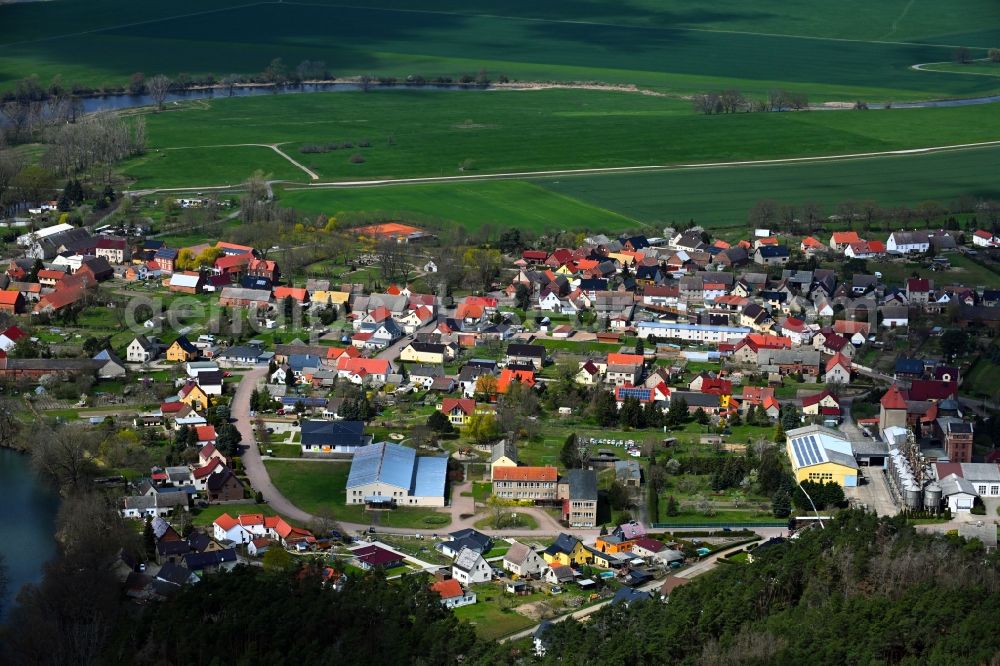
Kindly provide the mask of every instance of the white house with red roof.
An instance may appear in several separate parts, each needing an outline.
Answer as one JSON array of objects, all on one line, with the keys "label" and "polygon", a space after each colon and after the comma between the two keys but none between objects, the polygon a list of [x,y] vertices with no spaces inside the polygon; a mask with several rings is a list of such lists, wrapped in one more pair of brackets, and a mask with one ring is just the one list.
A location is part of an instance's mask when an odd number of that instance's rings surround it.
[{"label": "white house with red roof", "polygon": [[17,327],[12,325],[0,333],[0,350],[6,352],[11,350],[16,345],[18,341],[26,337],[26,333]]},{"label": "white house with red roof", "polygon": [[310,531],[292,526],[279,516],[265,516],[261,514],[242,514],[236,517],[224,513],[213,522],[213,536],[218,542],[248,543],[259,537],[267,537],[280,541],[285,548],[299,542],[315,542],[315,538]]},{"label": "white house with red roof", "polygon": [[225,455],[215,447],[214,442],[212,442],[203,446],[199,451],[199,462],[200,466],[206,465],[215,460],[221,461],[224,465],[229,463]]},{"label": "white house with red roof", "polygon": [[431,585],[431,590],[440,595],[442,605],[448,608],[455,608],[468,605],[475,604],[477,600],[476,593],[470,590],[466,591],[455,577],[437,581]]},{"label": "white house with red roof", "polygon": [[850,382],[851,376],[852,363],[851,359],[842,353],[838,352],[827,361],[824,376],[824,381],[829,384],[834,383],[846,384]]},{"label": "white house with red roof", "polygon": [[972,238],[974,246],[985,247],[997,247],[1000,243],[1000,238],[988,231],[980,229],[973,233]]},{"label": "white house with red roof", "polygon": [[803,415],[839,418],[841,414],[839,400],[828,390],[801,398]]},{"label": "white house with red roof", "polygon": [[339,377],[344,378],[352,383],[360,385],[375,383],[385,383],[392,370],[392,366],[388,359],[380,359],[352,358],[346,355],[342,355],[338,358],[336,368]]},{"label": "white house with red roof", "polygon": [[830,248],[834,250],[842,250],[847,246],[853,243],[864,242],[855,231],[837,231],[832,233],[829,243]]},{"label": "white house with red roof", "polygon": [[780,324],[782,334],[787,337],[796,345],[804,345],[809,344],[812,339],[813,331],[810,327],[804,320],[794,317],[786,317]]},{"label": "white house with red roof", "polygon": [[197,426],[196,429],[197,442],[199,446],[204,447],[211,445],[214,447],[217,439],[217,434],[213,425],[204,425],[202,426]]}]

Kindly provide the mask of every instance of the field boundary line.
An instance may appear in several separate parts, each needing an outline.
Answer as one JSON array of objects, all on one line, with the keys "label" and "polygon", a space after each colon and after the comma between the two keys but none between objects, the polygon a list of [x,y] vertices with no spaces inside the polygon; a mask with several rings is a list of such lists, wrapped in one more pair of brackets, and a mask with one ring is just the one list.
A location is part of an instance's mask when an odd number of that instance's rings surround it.
[{"label": "field boundary line", "polygon": [[32,39],[4,43],[0,44],[0,48],[23,45],[66,38],[75,37],[150,24],[183,18],[187,18],[240,9],[276,3],[266,0],[182,14],[116,25],[106,26],[80,31],[55,35],[49,35]]},{"label": "field boundary line", "polygon": [[239,143],[235,144],[214,144],[198,146],[173,146],[156,149],[165,151],[172,150],[193,150],[205,148],[253,147],[269,148],[293,165],[307,174],[314,181],[320,180],[320,176],[315,172],[302,164],[280,149],[281,143],[272,144],[252,143]]},{"label": "field boundary line", "polygon": [[702,163],[681,163],[670,165],[639,165],[633,166],[514,172],[486,174],[469,174],[454,176],[422,177],[357,181],[340,181],[311,183],[305,189],[372,187],[411,184],[423,184],[447,182],[470,182],[509,179],[539,179],[560,176],[593,175],[623,173],[742,167],[766,166],[802,163],[840,161],[923,154],[973,149],[1000,145],[1000,139],[985,142],[861,153],[772,159]]},{"label": "field boundary line", "polygon": [[[345,189],[365,187],[389,187],[399,185],[474,182],[485,182],[510,179],[535,180],[563,177],[633,173],[649,173],[688,170],[778,166],[788,164],[801,164],[849,161],[955,152],[1000,146],[1000,139],[982,142],[884,151],[818,156],[704,163],[681,163],[670,165],[638,165],[632,166],[495,173],[487,174],[469,174],[453,176],[438,176],[352,181],[329,181],[302,183],[281,179],[271,180],[271,184],[291,184],[287,191],[326,189]],[[163,188],[150,187],[124,192],[146,194],[163,191],[188,191],[232,188],[239,185],[209,186],[194,186]],[[264,147],[270,147],[270,144],[234,144]]]}]

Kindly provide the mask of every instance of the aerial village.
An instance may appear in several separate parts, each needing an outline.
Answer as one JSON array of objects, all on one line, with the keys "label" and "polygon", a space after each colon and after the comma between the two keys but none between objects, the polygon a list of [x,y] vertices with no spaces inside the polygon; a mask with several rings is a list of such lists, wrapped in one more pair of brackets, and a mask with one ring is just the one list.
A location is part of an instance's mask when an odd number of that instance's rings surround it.
[{"label": "aerial village", "polygon": [[[593,235],[565,248],[509,235],[499,264],[484,290],[439,288],[434,234],[398,223],[352,231],[399,247],[413,279],[379,284],[371,279],[286,277],[273,249],[214,240],[175,248],[137,228],[89,230],[57,223],[18,237],[19,253],[0,278],[0,374],[34,414],[98,431],[120,443],[103,455],[101,484],[119,494],[120,513],[147,536],[147,559],[122,558],[121,581],[129,597],[150,604],[219,571],[241,565],[278,566],[298,556],[317,560],[334,592],[373,569],[392,579],[420,574],[446,604],[493,636],[529,632],[541,654],[548,620],[595,605],[663,598],[706,568],[752,558],[754,551],[811,528],[838,505],[912,515],[964,534],[983,532],[977,518],[1000,504],[1000,465],[990,376],[1000,318],[1000,292],[950,270],[954,261],[984,265],[1000,256],[1000,239],[985,230],[895,230],[885,240],[863,239],[854,231],[833,231],[829,237],[791,237],[761,229],[731,244],[697,227],[621,238]],[[349,262],[377,270],[378,257],[357,256]],[[794,488],[811,489],[804,503]]]}]

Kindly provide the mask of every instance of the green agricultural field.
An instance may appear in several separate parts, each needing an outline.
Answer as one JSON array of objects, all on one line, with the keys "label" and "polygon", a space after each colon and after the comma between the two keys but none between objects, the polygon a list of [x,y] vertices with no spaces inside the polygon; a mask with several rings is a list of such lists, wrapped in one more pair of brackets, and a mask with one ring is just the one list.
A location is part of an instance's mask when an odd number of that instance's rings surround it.
[{"label": "green agricultural field", "polygon": [[239,184],[258,169],[274,179],[298,180],[307,181],[310,177],[268,147],[241,146],[237,147],[203,147],[168,149],[151,149],[144,155],[130,161],[123,170],[124,174],[140,183],[153,183],[164,188],[207,185],[226,185]]},{"label": "green agricultural field", "polygon": [[732,0],[720,3],[594,1],[530,3],[519,0],[483,0],[470,4],[449,0],[418,3],[389,0],[377,8],[333,2],[210,2],[153,0],[141,4],[110,0],[94,12],[90,4],[63,0],[49,3],[23,3],[0,7],[0,84],[34,72],[46,81],[58,73],[66,80],[96,85],[106,82],[121,85],[133,71],[224,75],[233,72],[259,72],[272,58],[280,57],[292,66],[303,60],[321,60],[338,76],[383,75],[400,77],[475,74],[480,68],[522,79],[628,82],[683,91],[734,85],[760,92],[780,84],[838,98],[880,95],[895,97],[971,94],[996,87],[991,79],[911,70],[910,64],[949,60],[955,45],[985,48],[1000,44],[997,5],[986,0],[966,0],[960,9],[924,1],[822,3],[817,0],[792,8],[776,0],[750,5]]},{"label": "green agricultural field", "polygon": [[424,528],[446,527],[450,522],[450,515],[427,508],[403,508],[385,512],[368,512],[361,506],[346,506],[346,486],[350,463],[280,461],[268,460],[265,464],[272,481],[285,497],[306,512],[313,513],[328,510],[332,512],[335,519],[355,523],[372,523],[390,527]]},{"label": "green agricultural field", "polygon": [[[279,144],[287,154],[329,181],[342,181],[529,173],[543,171],[688,164],[861,153],[1000,140],[1000,116],[992,105],[858,112],[763,113],[710,116],[695,114],[688,103],[668,98],[602,91],[578,90],[447,92],[384,90],[366,94],[362,92],[223,99],[147,116],[148,154],[126,163],[123,171],[143,186],[205,186],[238,183],[257,168],[274,178],[309,183],[309,176],[269,148],[234,144]],[[336,144],[339,148],[322,153],[300,153],[303,144]]]},{"label": "green agricultural field", "polygon": [[965,64],[960,64],[952,62],[932,63],[923,65],[923,69],[928,71],[943,72],[1000,77],[1000,63],[989,61],[979,60]]},{"label": "green agricultural field", "polygon": [[402,219],[435,226],[458,224],[470,230],[490,227],[497,232],[508,227],[529,230],[558,228],[573,230],[602,229],[611,232],[640,228],[639,224],[623,216],[551,191],[533,184],[519,181],[494,181],[444,184],[410,185],[376,188],[289,190],[280,195],[281,204],[313,215],[319,213],[338,216],[347,213],[361,213],[387,219]]},{"label": "green agricultural field", "polygon": [[1000,198],[1000,185],[994,177],[1000,167],[1000,147],[987,147],[923,155],[918,154],[838,161],[785,165],[682,169],[652,173],[588,176],[537,181],[552,190],[650,224],[671,224],[692,219],[701,225],[721,227],[745,227],[748,210],[762,197],[799,204],[815,200],[829,215],[837,202],[870,198],[885,206],[917,203],[926,200],[950,201],[963,194],[986,198]]}]

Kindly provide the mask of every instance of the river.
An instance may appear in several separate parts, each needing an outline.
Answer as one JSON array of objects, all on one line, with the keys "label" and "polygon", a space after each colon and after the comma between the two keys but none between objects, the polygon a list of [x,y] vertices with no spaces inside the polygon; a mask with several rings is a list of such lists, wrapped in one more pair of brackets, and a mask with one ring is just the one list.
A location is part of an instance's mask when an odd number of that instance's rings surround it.
[{"label": "river", "polygon": [[[178,102],[217,98],[257,96],[327,92],[354,92],[362,90],[361,84],[346,82],[329,82],[325,83],[311,83],[282,87],[276,91],[272,86],[234,86],[231,92],[225,88],[197,88],[169,93],[164,100],[165,105]],[[103,96],[90,96],[81,98],[83,112],[88,113],[100,111],[121,110],[140,107],[153,106],[156,101],[149,95],[112,94]],[[432,92],[455,91],[479,91],[492,90],[488,87],[456,84],[409,84],[401,83],[390,85],[372,84],[369,88],[371,92],[386,90],[415,90]]]},{"label": "river", "polygon": [[0,605],[4,608],[9,608],[19,589],[25,584],[38,582],[41,578],[43,564],[55,555],[56,547],[54,536],[56,515],[59,504],[58,494],[39,482],[31,467],[28,456],[6,448],[0,448],[0,553],[4,556],[9,582],[7,594]]}]

